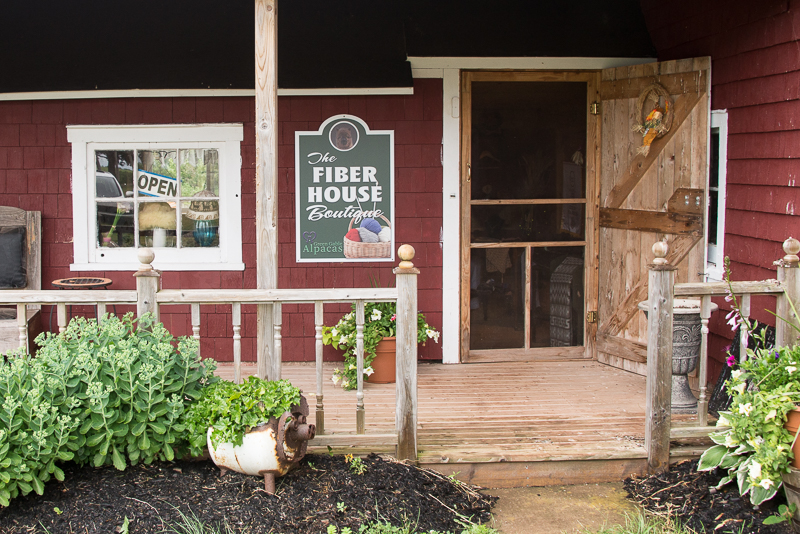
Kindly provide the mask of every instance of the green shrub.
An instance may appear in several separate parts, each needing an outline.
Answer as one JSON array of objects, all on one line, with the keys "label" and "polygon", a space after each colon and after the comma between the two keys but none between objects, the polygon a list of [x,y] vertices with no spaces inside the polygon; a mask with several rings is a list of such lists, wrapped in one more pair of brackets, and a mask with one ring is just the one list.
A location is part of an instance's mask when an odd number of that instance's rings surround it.
[{"label": "green shrub", "polygon": [[204,389],[200,398],[189,407],[186,418],[191,455],[200,455],[206,445],[208,428],[214,428],[211,438],[214,446],[225,441],[241,446],[246,431],[263,422],[268,422],[271,417],[279,418],[294,405],[300,405],[301,391],[286,380],[268,381],[251,376],[239,386],[230,381],[220,381]]},{"label": "green shrub", "polygon": [[123,471],[128,463],[149,463],[156,459],[171,460],[186,448],[185,403],[199,397],[204,386],[215,381],[213,360],[199,360],[196,340],[184,338],[177,341],[177,348],[172,344],[175,340],[163,326],[147,314],[136,322],[129,313],[122,320],[111,315],[100,322],[75,317],[61,335],[45,334],[35,340],[41,346],[35,358],[15,351],[0,363],[0,422],[0,504],[7,506],[11,498],[34,491],[40,495],[51,476],[63,481],[63,473],[55,463],[70,460],[96,466],[111,464]]}]

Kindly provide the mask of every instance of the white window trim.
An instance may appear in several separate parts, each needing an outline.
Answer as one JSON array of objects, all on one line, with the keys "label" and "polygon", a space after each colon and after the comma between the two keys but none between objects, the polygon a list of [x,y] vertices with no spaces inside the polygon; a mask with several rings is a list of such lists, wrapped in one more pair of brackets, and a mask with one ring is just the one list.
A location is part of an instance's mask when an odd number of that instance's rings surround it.
[{"label": "white window trim", "polygon": [[[718,173],[718,211],[716,245],[710,245],[708,239],[709,224],[706,224],[706,281],[723,281],[725,275],[724,258],[725,217],[726,193],[727,151],[728,125],[728,110],[711,110],[711,129],[718,129],[719,135],[719,143],[718,152],[719,156]],[[710,175],[708,184],[710,188]],[[716,261],[711,261],[712,257]]]},{"label": "white window trim", "polygon": [[95,172],[93,153],[97,150],[122,150],[156,148],[167,146],[171,148],[217,148],[219,152],[220,179],[219,188],[220,230],[220,246],[211,248],[156,249],[153,265],[158,269],[170,271],[225,270],[243,270],[241,219],[241,157],[240,144],[243,139],[243,124],[140,125],[67,125],[67,137],[72,146],[73,247],[75,260],[70,266],[71,271],[97,271],[136,270],[139,265],[135,248],[100,249],[96,245],[96,203],[90,202]]}]

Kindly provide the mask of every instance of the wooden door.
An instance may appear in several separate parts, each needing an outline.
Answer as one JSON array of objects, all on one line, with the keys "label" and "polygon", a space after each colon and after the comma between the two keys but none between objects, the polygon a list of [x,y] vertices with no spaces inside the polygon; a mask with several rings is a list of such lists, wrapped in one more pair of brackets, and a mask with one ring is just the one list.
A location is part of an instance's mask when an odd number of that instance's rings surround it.
[{"label": "wooden door", "polygon": [[596,97],[597,72],[479,72],[463,72],[462,81],[461,356],[462,362],[473,362],[592,357],[586,347],[593,346],[594,332],[587,328],[585,309],[596,304],[596,211],[597,207],[596,138],[600,118],[589,114],[589,105]]},{"label": "wooden door", "polygon": [[[701,281],[704,267],[703,227],[708,169],[707,154],[709,131],[710,58],[698,58],[602,70],[598,87],[598,94],[601,106],[599,213],[599,269],[598,320],[596,340],[597,360],[641,374],[646,371],[646,319],[636,305],[647,298],[648,263],[653,259],[652,244],[663,239],[669,243],[668,262],[678,267],[676,281]],[[669,129],[653,140],[647,155],[642,154],[643,134],[632,129],[656,106],[656,101],[641,96],[656,93],[662,110],[671,100],[671,112],[662,115],[662,123],[671,121]]]}]

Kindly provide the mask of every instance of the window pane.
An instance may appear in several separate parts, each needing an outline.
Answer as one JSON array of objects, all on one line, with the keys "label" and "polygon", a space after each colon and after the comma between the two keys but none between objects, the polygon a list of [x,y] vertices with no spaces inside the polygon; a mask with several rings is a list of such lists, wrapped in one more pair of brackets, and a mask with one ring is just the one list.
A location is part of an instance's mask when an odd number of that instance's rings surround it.
[{"label": "window pane", "polygon": [[219,247],[219,227],[218,200],[214,199],[204,200],[185,201],[181,202],[182,222],[182,230],[181,247]]},{"label": "window pane", "polygon": [[178,196],[177,185],[177,175],[176,150],[165,149],[152,151],[148,150],[138,151],[138,162],[137,183],[138,195],[145,197],[174,197]]},{"label": "window pane", "polygon": [[132,166],[133,158],[133,151],[95,151],[96,168],[95,179],[95,193],[97,198],[116,198],[133,196],[133,170]]},{"label": "window pane", "polygon": [[176,247],[176,211],[174,207],[174,203],[162,202],[144,202],[139,204],[139,238],[140,246],[151,247]]},{"label": "window pane", "polygon": [[134,232],[134,211],[132,202],[97,202],[97,214],[98,246],[105,247],[135,247]]},{"label": "window pane", "polygon": [[526,199],[583,198],[585,194],[585,165],[587,85],[583,82],[473,82],[472,90],[471,199]]},{"label": "window pane", "polygon": [[181,197],[192,197],[204,190],[210,191],[213,196],[219,196],[219,158],[217,149],[193,149],[180,151],[181,171]]},{"label": "window pane", "polygon": [[585,204],[560,204],[558,205],[513,205],[491,206],[472,206],[471,233],[473,243],[511,241],[525,242],[536,241],[582,241],[585,235]]},{"label": "window pane", "polygon": [[531,347],[560,346],[583,346],[584,288],[584,247],[543,247],[531,249]]},{"label": "window pane", "polygon": [[520,348],[524,347],[525,289],[525,248],[497,248],[495,249],[472,249],[470,268],[470,350]]}]

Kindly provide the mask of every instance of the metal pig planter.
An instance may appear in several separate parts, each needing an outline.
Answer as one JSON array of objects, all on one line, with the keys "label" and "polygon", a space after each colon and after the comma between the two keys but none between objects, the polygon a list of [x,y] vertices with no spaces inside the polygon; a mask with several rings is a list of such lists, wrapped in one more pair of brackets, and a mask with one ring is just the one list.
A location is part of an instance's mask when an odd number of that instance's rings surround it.
[{"label": "metal pig planter", "polygon": [[215,449],[211,440],[212,428],[209,428],[207,436],[208,450],[212,460],[220,469],[222,474],[230,470],[245,474],[264,476],[265,492],[275,493],[275,477],[284,475],[299,463],[306,453],[307,442],[315,437],[315,425],[307,423],[309,408],[305,397],[301,397],[301,404],[293,406],[278,419],[272,417],[268,422],[260,424],[245,434],[242,445],[236,446],[229,442],[219,444]]}]

